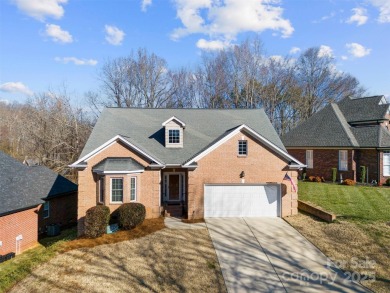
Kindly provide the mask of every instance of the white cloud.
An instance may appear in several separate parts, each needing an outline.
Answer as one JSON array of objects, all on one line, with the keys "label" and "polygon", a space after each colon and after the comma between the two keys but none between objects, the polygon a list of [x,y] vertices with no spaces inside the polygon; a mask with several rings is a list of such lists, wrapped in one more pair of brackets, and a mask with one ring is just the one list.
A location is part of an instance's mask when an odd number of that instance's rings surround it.
[{"label": "white cloud", "polygon": [[284,59],[284,57],[280,55],[273,55],[269,57],[270,59],[276,62],[281,63]]},{"label": "white cloud", "polygon": [[342,57],[341,55],[341,59],[344,60],[348,60],[348,56],[343,55]]},{"label": "white cloud", "polygon": [[60,19],[64,14],[64,10],[62,5],[67,3],[69,0],[11,0],[18,8],[20,10],[24,13],[40,21],[44,21],[46,17],[51,17],[56,19]]},{"label": "white cloud", "polygon": [[371,49],[366,48],[360,44],[356,43],[350,43],[346,44],[346,46],[348,48],[348,52],[354,57],[359,58],[361,58],[370,54],[371,50]]},{"label": "white cloud", "polygon": [[72,63],[76,65],[86,65],[95,66],[98,62],[97,60],[91,59],[81,59],[74,57],[56,57],[54,60],[65,64]]},{"label": "white cloud", "polygon": [[223,42],[230,42],[236,39],[237,34],[244,32],[255,32],[259,33],[266,30],[272,30],[281,33],[282,37],[289,37],[293,33],[294,29],[288,19],[282,18],[283,10],[280,6],[276,6],[281,2],[278,0],[227,0],[223,1],[217,0],[175,0],[177,12],[177,16],[181,21],[183,26],[174,30],[171,35],[172,39],[176,40],[185,36],[193,34],[204,34],[209,36],[215,40],[219,40]]},{"label": "white cloud", "polygon": [[380,13],[379,16],[378,21],[381,23],[389,23],[390,21],[390,1],[388,0],[371,0],[369,1],[373,4],[372,5],[378,8]]},{"label": "white cloud", "polygon": [[112,45],[121,45],[124,38],[125,34],[123,31],[116,27],[115,26],[105,25],[105,29],[106,35],[105,39],[108,40],[106,41]]},{"label": "white cloud", "polygon": [[67,43],[71,43],[73,42],[73,38],[71,34],[68,31],[62,30],[60,26],[52,24],[46,24],[46,32],[45,32],[47,36],[51,37],[54,42]]},{"label": "white cloud", "polygon": [[0,103],[2,103],[6,105],[9,105],[10,103],[10,101],[6,99],[0,99]]},{"label": "white cloud", "polygon": [[353,8],[352,11],[354,13],[347,21],[347,23],[353,24],[355,21],[358,26],[362,25],[366,23],[368,19],[368,16],[366,15],[367,11],[366,9],[357,7],[358,8]]},{"label": "white cloud", "polygon": [[302,50],[298,47],[292,47],[289,52],[291,54],[296,54],[300,52]]},{"label": "white cloud", "polygon": [[229,43],[218,40],[214,40],[208,41],[204,39],[199,39],[196,44],[196,46],[200,49],[208,51],[212,51],[221,50],[231,45]]},{"label": "white cloud", "polygon": [[25,85],[21,82],[7,82],[0,85],[0,91],[4,92],[15,93],[20,93],[24,94],[28,96],[32,96],[33,94],[33,92]]},{"label": "white cloud", "polygon": [[141,6],[141,10],[145,12],[146,12],[148,6],[152,5],[152,0],[142,0]]},{"label": "white cloud", "polygon": [[312,21],[314,23],[320,23],[326,21],[335,17],[336,16],[336,12],[332,11],[329,15],[324,15],[326,16],[321,17],[321,19]]},{"label": "white cloud", "polygon": [[318,57],[333,57],[333,51],[331,47],[325,45],[321,45],[318,53]]}]

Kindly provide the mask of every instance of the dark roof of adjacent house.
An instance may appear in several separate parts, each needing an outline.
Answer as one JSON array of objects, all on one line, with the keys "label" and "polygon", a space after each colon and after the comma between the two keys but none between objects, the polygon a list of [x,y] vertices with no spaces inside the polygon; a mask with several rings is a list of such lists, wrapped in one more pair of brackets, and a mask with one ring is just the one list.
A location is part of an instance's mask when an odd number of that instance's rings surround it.
[{"label": "dark roof of adjacent house", "polygon": [[[80,156],[80,159],[111,139],[116,135],[120,135],[128,141],[151,156],[166,164],[182,164],[192,158],[197,154],[204,150],[213,142],[217,139],[226,135],[239,126],[244,124],[252,129],[285,152],[285,148],[265,113],[262,109],[234,109],[227,110],[205,109],[151,109],[129,108],[105,108],[97,122]],[[185,128],[183,132],[183,148],[165,148],[165,132],[162,123],[174,116],[185,123]]]},{"label": "dark roof of adjacent house", "polygon": [[49,199],[77,191],[77,185],[47,168],[43,166],[27,166],[14,159],[0,151],[0,199],[1,203],[0,208],[0,215],[2,215],[35,206],[44,202],[44,199]]},{"label": "dark roof of adjacent house", "polygon": [[[282,141],[286,147],[341,147],[364,148],[385,148],[390,147],[390,131],[381,125],[366,125],[352,123],[358,121],[381,121],[386,120],[386,115],[390,105],[383,103],[383,96],[375,96],[373,97],[362,98],[356,99],[346,98],[338,103],[331,103],[282,137]],[[365,103],[368,106],[364,107]]]},{"label": "dark roof of adjacent house", "polygon": [[349,97],[345,98],[338,103],[338,105],[344,116],[346,120],[350,123],[356,122],[371,121],[376,121],[384,119],[385,115],[389,108],[389,104],[386,103],[384,96],[371,96],[373,97],[356,98],[354,99]]}]

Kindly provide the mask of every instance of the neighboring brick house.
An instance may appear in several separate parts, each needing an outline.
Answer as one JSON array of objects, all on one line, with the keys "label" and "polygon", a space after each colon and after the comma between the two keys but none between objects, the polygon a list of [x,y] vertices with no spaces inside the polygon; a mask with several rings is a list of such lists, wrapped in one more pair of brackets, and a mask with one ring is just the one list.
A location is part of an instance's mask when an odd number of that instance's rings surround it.
[{"label": "neighboring brick house", "polygon": [[61,226],[68,226],[76,223],[77,219],[77,185],[47,168],[43,166],[27,166],[12,158],[0,151],[0,255],[4,255],[11,252],[19,253],[36,245],[38,240],[38,234],[45,232],[47,225],[54,224],[58,224]]},{"label": "neighboring brick house", "polygon": [[366,179],[369,183],[376,182],[382,185],[390,176],[390,134],[389,130],[390,106],[383,95],[363,98],[345,98],[338,103],[332,103],[282,137],[282,141],[291,155],[306,163],[307,167],[306,172],[307,176],[323,176],[327,180],[332,180],[332,168],[337,168],[337,180],[340,180],[340,175],[345,179],[361,180],[360,166],[365,166],[367,170]]},{"label": "neighboring brick house", "polygon": [[145,205],[148,217],[158,217],[165,211],[171,215],[192,218],[227,216],[289,216],[297,213],[297,193],[289,180],[283,180],[286,174],[296,182],[297,170],[305,166],[288,154],[263,110],[165,109],[106,108],[101,114],[79,159],[71,166],[78,169],[79,198],[78,205],[79,233],[83,233],[83,222],[87,209],[98,204],[108,205],[112,212],[123,203],[135,201]]}]

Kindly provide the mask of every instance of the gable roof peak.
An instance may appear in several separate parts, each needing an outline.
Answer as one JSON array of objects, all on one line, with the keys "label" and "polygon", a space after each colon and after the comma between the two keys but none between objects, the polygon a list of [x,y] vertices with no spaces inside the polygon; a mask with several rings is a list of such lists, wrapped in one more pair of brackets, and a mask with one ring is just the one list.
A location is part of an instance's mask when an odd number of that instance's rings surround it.
[{"label": "gable roof peak", "polygon": [[172,117],[168,119],[162,123],[162,126],[166,126],[169,122],[174,121],[182,127],[185,128],[185,123],[176,117],[174,116],[172,116]]}]

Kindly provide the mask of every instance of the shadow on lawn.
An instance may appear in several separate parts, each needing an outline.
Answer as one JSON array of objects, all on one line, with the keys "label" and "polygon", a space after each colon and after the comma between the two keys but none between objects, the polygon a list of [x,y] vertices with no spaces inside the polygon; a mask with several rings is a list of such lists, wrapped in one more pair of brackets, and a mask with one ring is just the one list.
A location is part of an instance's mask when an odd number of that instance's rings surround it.
[{"label": "shadow on lawn", "polygon": [[68,292],[182,292],[190,291],[195,292],[226,292],[226,290],[213,247],[206,230],[199,231],[191,230],[174,230],[164,229],[143,238],[90,248],[83,248],[70,251],[64,254],[60,255],[33,272],[30,276],[21,282],[12,292],[37,292],[45,291]]}]

